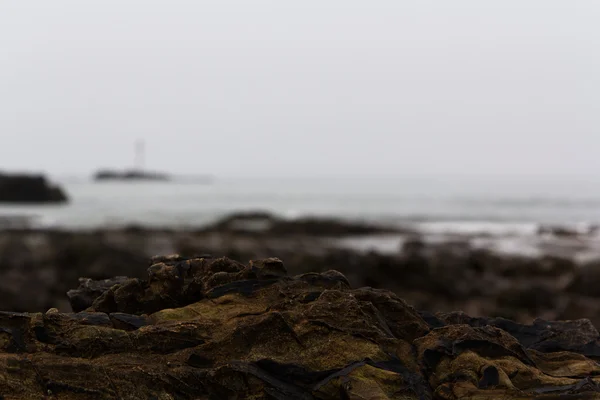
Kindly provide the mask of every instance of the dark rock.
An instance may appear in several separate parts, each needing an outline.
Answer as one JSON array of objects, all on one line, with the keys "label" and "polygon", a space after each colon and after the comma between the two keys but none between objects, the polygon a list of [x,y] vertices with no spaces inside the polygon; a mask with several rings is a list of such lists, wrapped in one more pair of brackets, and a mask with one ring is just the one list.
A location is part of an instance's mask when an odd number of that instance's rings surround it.
[{"label": "dark rock", "polygon": [[589,320],[583,319],[568,321],[560,321],[556,322],[537,319],[531,324],[521,324],[502,318],[473,318],[461,312],[454,312],[450,313],[438,313],[436,317],[429,316],[426,320],[433,327],[464,324],[474,327],[495,327],[507,332],[515,338],[527,349],[548,353],[567,351],[575,352],[596,359],[600,359],[600,350],[599,333]]},{"label": "dark rock", "polygon": [[600,297],[600,262],[594,261],[585,264],[579,267],[573,280],[567,288],[567,291],[573,293],[583,296],[596,297]]},{"label": "dark rock", "polygon": [[259,279],[264,278],[271,278],[282,277],[287,276],[287,271],[283,263],[280,259],[276,258],[263,259],[265,260],[250,261],[249,267],[253,274]]},{"label": "dark rock", "polygon": [[404,241],[401,246],[401,252],[407,255],[412,256],[423,254],[421,253],[426,250],[426,245],[422,238],[418,236],[411,236]]},{"label": "dark rock", "polygon": [[94,280],[87,278],[79,278],[79,286],[77,289],[69,290],[67,294],[69,301],[74,312],[79,312],[88,308],[92,305],[93,301],[113,286],[117,284],[123,283],[129,278],[121,276],[110,279],[98,280]]},{"label": "dark rock", "polygon": [[277,220],[270,228],[269,233],[275,235],[298,235],[339,237],[355,235],[366,235],[380,233],[405,233],[408,231],[397,228],[384,227],[364,222],[349,222],[336,219],[324,218],[308,217],[290,220]]},{"label": "dark rock", "polygon": [[111,321],[114,328],[124,330],[135,330],[147,325],[147,318],[143,316],[138,316],[130,314],[120,313],[112,313],[108,315]]},{"label": "dark rock", "polygon": [[60,313],[56,312],[51,314],[46,312],[45,317],[49,320],[54,320],[58,317],[66,317],[78,320],[81,324],[88,325],[99,326],[112,327],[112,322],[107,314],[98,312],[90,312],[68,313]]},{"label": "dark rock", "polygon": [[594,230],[593,227],[586,232],[573,228],[563,226],[555,225],[557,226],[549,225],[540,225],[537,230],[538,235],[552,235],[558,237],[566,237],[575,238],[585,234],[593,233]]},{"label": "dark rock", "polygon": [[409,230],[389,227],[383,227],[365,222],[351,222],[333,218],[311,217],[292,219],[286,219],[267,212],[258,211],[250,212],[234,213],[223,218],[202,231],[219,232],[262,234],[281,236],[288,236],[293,235],[341,237],[355,235],[365,235],[377,233],[405,233]]},{"label": "dark rock", "polygon": [[[131,279],[112,287],[96,299],[88,310],[108,313],[149,314],[167,308],[175,307],[191,303],[207,296],[213,298],[222,296],[228,293],[244,293],[251,294],[258,289],[276,282],[275,278],[285,276],[286,272],[282,262],[275,258],[255,261],[246,266],[235,261],[225,258],[207,260],[203,259],[195,259],[183,260],[178,256],[160,258],[161,261],[150,266],[147,271],[148,275],[148,280]],[[255,277],[255,279],[244,279],[249,276]]]},{"label": "dark rock", "polygon": [[265,232],[271,229],[273,224],[278,219],[273,214],[261,211],[255,211],[253,212],[241,212],[231,214],[223,218],[212,225],[208,226],[205,230],[222,232],[224,231],[242,233],[254,233]]},{"label": "dark rock", "polygon": [[505,310],[504,315],[512,311],[510,310],[528,309],[536,316],[545,310],[558,308],[561,296],[557,294],[554,288],[534,283],[523,288],[515,287],[509,288],[498,293],[497,303],[501,310]]},{"label": "dark rock", "polygon": [[67,196],[59,187],[50,185],[44,176],[40,175],[12,174],[13,175],[0,174],[0,202],[11,203],[63,203],[68,201]]},{"label": "dark rock", "polygon": [[579,296],[573,293],[568,299],[566,303],[557,314],[557,319],[562,320],[589,319],[594,326],[600,326],[600,303],[597,297],[593,297]]},{"label": "dark rock", "polygon": [[168,262],[185,261],[189,259],[189,258],[182,256],[179,254],[174,254],[170,255],[161,255],[153,256],[150,263],[151,265],[155,264]]}]

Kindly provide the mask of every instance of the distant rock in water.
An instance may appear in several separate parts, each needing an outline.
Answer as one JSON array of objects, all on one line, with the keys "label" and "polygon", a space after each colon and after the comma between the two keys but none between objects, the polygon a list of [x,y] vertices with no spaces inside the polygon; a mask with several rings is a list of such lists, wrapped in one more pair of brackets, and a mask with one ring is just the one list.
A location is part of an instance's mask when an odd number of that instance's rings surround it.
[{"label": "distant rock in water", "polygon": [[598,234],[599,229],[598,225],[593,225],[574,226],[574,227],[555,225],[543,225],[539,226],[537,231],[538,235],[547,235],[562,238],[575,238],[589,236]]},{"label": "distant rock in water", "polygon": [[265,211],[253,211],[233,213],[223,218],[212,225],[208,226],[204,231],[220,231],[255,234],[259,233],[283,236],[297,235],[342,237],[344,236],[395,233],[414,233],[407,229],[378,225],[363,221],[346,221],[341,219],[321,217],[305,217],[293,219],[287,219]]},{"label": "distant rock in water", "polygon": [[94,181],[108,181],[112,180],[123,181],[170,181],[171,177],[167,174],[163,173],[135,170],[116,171],[112,170],[99,170],[94,176]]},{"label": "distant rock in water", "polygon": [[0,203],[63,203],[68,201],[66,194],[61,188],[51,185],[43,175],[15,174],[0,174]]}]

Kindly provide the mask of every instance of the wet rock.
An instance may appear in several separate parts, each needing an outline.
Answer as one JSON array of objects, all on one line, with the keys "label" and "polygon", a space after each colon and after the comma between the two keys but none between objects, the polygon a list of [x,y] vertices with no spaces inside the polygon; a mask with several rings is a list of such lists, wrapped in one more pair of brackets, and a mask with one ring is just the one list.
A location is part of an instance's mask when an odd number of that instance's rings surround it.
[{"label": "wet rock", "polygon": [[401,252],[409,256],[421,255],[426,249],[426,244],[422,238],[418,235],[414,235],[407,238],[401,245]]},{"label": "wet rock", "polygon": [[574,278],[568,287],[566,291],[583,296],[596,297],[600,297],[600,262],[594,261],[582,265],[578,270]]},{"label": "wet rock", "polygon": [[69,290],[67,293],[68,298],[73,311],[76,312],[82,311],[91,306],[93,301],[113,286],[124,282],[129,278],[125,277],[117,277],[110,279],[98,280],[94,280],[87,278],[79,278],[79,286],[77,289]]},{"label": "wet rock", "polygon": [[[277,399],[498,399],[600,398],[599,333],[588,320],[564,321],[537,320],[528,325],[500,318],[472,317],[462,312],[440,313],[419,312],[391,291],[371,288],[351,289],[347,279],[337,271],[287,276],[281,259],[256,260],[246,265],[227,259],[182,259],[176,257],[154,259],[145,279],[128,279],[107,288],[86,312],[0,313],[0,392],[5,398],[36,399],[52,396],[59,398],[186,399],[238,398]],[[186,294],[192,284],[198,298],[192,301]]]},{"label": "wet rock", "polygon": [[172,254],[170,255],[157,255],[152,257],[151,260],[150,264],[152,265],[160,263],[172,262],[185,261],[189,259],[179,254]]},{"label": "wet rock", "polygon": [[108,315],[113,327],[123,330],[135,330],[147,325],[147,318],[144,316],[139,316],[130,314],[120,313],[112,313]]},{"label": "wet rock", "polygon": [[306,217],[294,219],[286,219],[267,212],[258,211],[250,212],[235,213],[225,217],[203,230],[211,232],[228,232],[242,234],[259,234],[281,236],[299,235],[310,236],[318,236],[341,237],[355,235],[367,235],[377,233],[405,233],[409,230],[390,227],[385,227],[361,221],[351,222],[333,218],[315,217]]},{"label": "wet rock", "polygon": [[263,233],[271,229],[277,218],[276,216],[270,213],[261,211],[256,211],[252,212],[243,212],[230,214],[205,229],[208,231],[216,231],[221,232],[225,231],[229,232],[246,233]]},{"label": "wet rock", "polygon": [[148,314],[167,308],[172,308],[188,304],[207,296],[212,297],[219,297],[231,292],[253,293],[257,288],[267,286],[275,282],[277,277],[285,276],[286,272],[282,262],[275,258],[252,262],[247,266],[235,261],[225,258],[207,260],[203,259],[182,260],[179,256],[161,258],[162,261],[151,265],[147,270],[148,278],[144,280],[136,279],[131,279],[113,286],[96,299],[87,311],[98,311],[107,313]]},{"label": "wet rock", "polygon": [[487,326],[499,328],[509,333],[520,342],[522,346],[530,350],[535,350],[546,353],[569,351],[578,353],[595,359],[600,357],[600,350],[599,333],[592,323],[587,319],[564,321],[548,321],[541,319],[537,319],[531,324],[521,324],[502,318],[471,317],[462,312],[454,312],[450,313],[439,313],[434,316],[430,314],[421,314],[431,327],[434,328],[451,325],[468,325],[472,327],[483,327]]},{"label": "wet rock", "polygon": [[287,271],[283,263],[280,259],[276,258],[263,259],[265,260],[250,261],[249,267],[254,274],[259,278],[274,278],[287,276]]},{"label": "wet rock", "polygon": [[534,283],[523,287],[511,287],[499,292],[496,300],[500,310],[499,314],[506,316],[510,316],[515,310],[524,310],[528,309],[534,315],[538,315],[545,310],[558,309],[562,296],[556,292],[554,288]]},{"label": "wet rock", "polygon": [[594,326],[600,326],[600,303],[597,297],[592,297],[580,296],[573,294],[568,299],[565,305],[557,314],[557,319],[564,320],[581,319],[585,318],[590,320]]},{"label": "wet rock", "polygon": [[341,237],[353,235],[366,235],[378,233],[393,233],[408,232],[398,228],[384,227],[364,222],[350,222],[329,218],[311,218],[307,217],[290,220],[277,220],[271,227],[268,232],[274,235],[296,235],[319,236]]},{"label": "wet rock", "polygon": [[576,238],[582,236],[594,234],[597,230],[597,226],[573,227],[564,226],[556,225],[540,225],[537,231],[538,235],[550,235],[558,237]]}]

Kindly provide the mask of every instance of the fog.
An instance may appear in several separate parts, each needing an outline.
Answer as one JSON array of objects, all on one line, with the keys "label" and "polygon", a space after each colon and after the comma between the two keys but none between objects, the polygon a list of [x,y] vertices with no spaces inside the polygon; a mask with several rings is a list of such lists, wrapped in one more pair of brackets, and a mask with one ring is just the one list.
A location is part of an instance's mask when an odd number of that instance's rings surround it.
[{"label": "fog", "polygon": [[427,174],[531,175],[585,175],[600,170],[600,77],[600,3],[593,1],[378,1],[374,2],[342,0],[289,2],[277,1],[31,1],[1,2],[0,11],[0,169],[38,170],[57,175],[86,175],[100,167],[128,167],[133,161],[133,142],[140,137],[146,141],[146,167],[176,173],[210,173],[219,176],[281,176]]}]

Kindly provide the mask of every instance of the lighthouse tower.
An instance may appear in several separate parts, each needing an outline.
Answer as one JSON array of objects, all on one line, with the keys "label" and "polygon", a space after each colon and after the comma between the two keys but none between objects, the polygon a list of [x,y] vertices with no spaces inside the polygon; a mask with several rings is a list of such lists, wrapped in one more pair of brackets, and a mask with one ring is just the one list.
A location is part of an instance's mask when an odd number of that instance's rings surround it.
[{"label": "lighthouse tower", "polygon": [[142,139],[138,139],[135,143],[134,167],[134,171],[140,172],[144,171],[145,155],[145,144],[143,140]]}]

